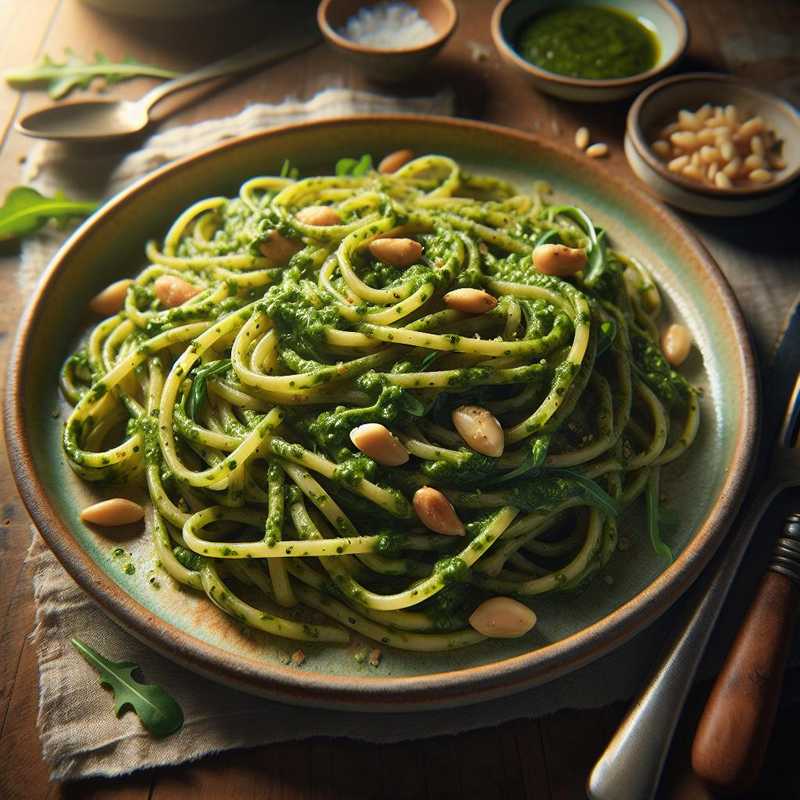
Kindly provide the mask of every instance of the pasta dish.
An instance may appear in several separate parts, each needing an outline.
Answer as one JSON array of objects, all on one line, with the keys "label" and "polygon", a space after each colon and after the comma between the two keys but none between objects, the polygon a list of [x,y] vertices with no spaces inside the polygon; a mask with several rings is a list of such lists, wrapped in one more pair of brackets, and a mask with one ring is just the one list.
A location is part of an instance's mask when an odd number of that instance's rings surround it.
[{"label": "pasta dish", "polygon": [[392,647],[421,651],[447,650],[530,630],[537,595],[578,590],[615,555],[622,512],[643,497],[649,534],[664,559],[671,555],[659,532],[659,472],[689,449],[700,424],[697,393],[666,359],[659,343],[660,294],[642,263],[613,248],[609,235],[576,206],[550,204],[541,185],[527,194],[496,178],[469,173],[445,155],[429,155],[409,160],[390,174],[371,169],[369,160],[339,162],[336,175],[302,178],[286,163],[281,176],[251,178],[235,198],[212,197],[193,204],[174,221],[161,244],[146,245],[146,268],[120,288],[118,308],[92,328],[62,371],[62,391],[74,406],[62,438],[70,465],[82,479],[107,485],[146,485],[152,506],[151,530],[159,564],[168,574],[247,626],[296,641],[348,642],[350,631]]}]

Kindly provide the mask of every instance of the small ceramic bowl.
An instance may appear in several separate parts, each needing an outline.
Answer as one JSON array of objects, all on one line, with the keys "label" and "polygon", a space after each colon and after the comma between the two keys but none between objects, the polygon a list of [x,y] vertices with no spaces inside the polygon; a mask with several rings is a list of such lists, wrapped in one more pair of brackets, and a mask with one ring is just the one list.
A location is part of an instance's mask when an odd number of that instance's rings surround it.
[{"label": "small ceramic bowl", "polygon": [[232,10],[245,4],[248,0],[215,0],[214,4],[205,0],[171,0],[167,3],[162,0],[81,0],[84,4],[108,14],[136,19],[181,19],[192,16],[202,16],[221,13],[225,11]]},{"label": "small ceramic bowl", "polygon": [[[501,0],[493,13],[491,27],[494,43],[501,57],[508,63],[525,73],[536,88],[546,93],[578,102],[599,102],[612,101],[632,95],[674,66],[684,53],[688,44],[688,26],[681,10],[669,0],[573,0]],[[576,5],[592,5],[624,11],[652,31],[658,40],[659,50],[656,65],[649,70],[629,77],[609,79],[581,79],[558,74],[542,69],[523,58],[516,50],[515,44],[522,26],[538,13],[548,9]]]},{"label": "small ceramic bowl", "polygon": [[362,70],[369,78],[382,82],[398,82],[409,78],[438,53],[453,33],[458,22],[458,13],[452,0],[406,0],[434,29],[436,36],[413,47],[397,48],[374,47],[361,44],[347,38],[340,33],[349,19],[364,7],[377,4],[378,0],[322,0],[317,10],[317,20],[322,33],[330,45]]},{"label": "small ceramic bowl", "polygon": [[[784,201],[800,187],[800,114],[787,102],[733,76],[710,73],[691,73],[668,78],[650,87],[637,98],[628,112],[625,139],[625,153],[631,167],[655,194],[672,205],[691,212],[712,216],[744,216],[771,208]],[[706,103],[716,106],[734,105],[746,115],[760,115],[783,143],[782,156],[786,164],[771,183],[721,188],[702,183],[668,169],[664,161],[655,154],[650,146],[660,129],[676,119],[679,109],[695,110]]]}]

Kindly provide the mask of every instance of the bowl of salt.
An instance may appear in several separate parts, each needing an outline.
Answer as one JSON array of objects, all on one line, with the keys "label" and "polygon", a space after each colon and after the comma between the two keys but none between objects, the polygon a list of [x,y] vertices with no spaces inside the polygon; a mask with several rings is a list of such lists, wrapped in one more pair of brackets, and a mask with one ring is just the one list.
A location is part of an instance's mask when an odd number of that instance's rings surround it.
[{"label": "bowl of salt", "polygon": [[437,54],[451,36],[457,24],[458,16],[453,0],[371,0],[322,0],[318,8],[317,17],[320,29],[330,45],[363,71],[370,79],[382,82],[398,82],[408,79]]}]

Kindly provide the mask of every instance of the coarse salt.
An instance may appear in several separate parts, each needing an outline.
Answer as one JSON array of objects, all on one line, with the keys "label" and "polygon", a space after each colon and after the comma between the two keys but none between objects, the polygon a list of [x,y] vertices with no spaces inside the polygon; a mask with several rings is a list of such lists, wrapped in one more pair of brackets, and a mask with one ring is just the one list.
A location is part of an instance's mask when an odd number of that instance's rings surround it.
[{"label": "coarse salt", "polygon": [[360,44],[377,48],[402,49],[421,45],[436,37],[436,32],[427,20],[419,14],[415,8],[407,3],[394,0],[388,0],[372,5],[363,7],[349,19],[339,33],[346,38]]}]

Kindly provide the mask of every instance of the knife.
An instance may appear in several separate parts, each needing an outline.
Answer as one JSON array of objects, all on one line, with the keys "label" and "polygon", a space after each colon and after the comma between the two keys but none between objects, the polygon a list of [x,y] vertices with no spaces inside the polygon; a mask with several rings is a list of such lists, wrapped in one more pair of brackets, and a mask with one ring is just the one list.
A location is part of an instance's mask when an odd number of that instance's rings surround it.
[{"label": "knife", "polygon": [[[770,477],[749,494],[725,552],[719,556],[712,578],[700,602],[649,684],[635,702],[590,775],[586,792],[592,800],[647,800],[654,796],[673,734],[704,650],[739,567],[762,516],[779,492],[800,483],[800,451],[793,449],[800,415],[800,306],[798,302],[790,316],[771,368],[762,427],[762,442],[767,443],[759,457],[760,475],[765,464],[770,463]],[[772,669],[769,675],[770,691],[755,695],[762,698],[762,706],[751,703],[751,731],[766,740],[773,720],[765,729],[758,721],[759,709],[769,710],[766,700],[776,701],[780,684],[774,679],[783,653],[779,645],[789,634],[782,627],[774,639]],[[733,771],[706,776],[713,782],[750,777],[740,756],[738,763],[728,762],[725,767]],[[698,759],[695,768],[701,770],[712,762],[709,751],[701,746],[702,740],[699,736],[694,748]],[[718,735],[718,727],[705,728],[713,736]],[[751,761],[746,768],[751,771],[757,764]],[[789,612],[792,603],[787,601],[783,607]],[[736,724],[727,728],[736,735]]]}]

